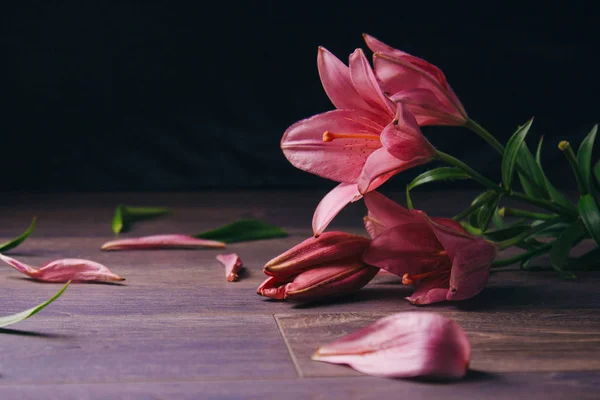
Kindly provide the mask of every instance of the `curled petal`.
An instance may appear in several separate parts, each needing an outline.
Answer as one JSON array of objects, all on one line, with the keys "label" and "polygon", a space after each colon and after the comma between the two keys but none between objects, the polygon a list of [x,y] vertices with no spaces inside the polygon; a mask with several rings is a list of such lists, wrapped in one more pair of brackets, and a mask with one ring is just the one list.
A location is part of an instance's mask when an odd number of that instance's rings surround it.
[{"label": "curled petal", "polygon": [[243,269],[243,264],[241,258],[237,254],[233,253],[229,254],[221,254],[216,256],[217,260],[224,265],[225,269],[225,273],[226,279],[230,282],[238,281],[239,276],[239,272]]},{"label": "curled petal", "polygon": [[191,236],[180,234],[168,234],[164,235],[155,235],[135,238],[121,239],[108,242],[102,245],[101,250],[127,250],[150,249],[181,248],[221,248],[225,247],[225,243],[217,241],[201,239],[195,238]]},{"label": "curled petal", "polygon": [[297,302],[306,302],[341,296],[357,291],[365,285],[378,273],[379,269],[371,266],[366,266],[359,262],[349,263],[342,265],[326,265],[307,270],[290,279],[289,283],[281,284],[279,280],[275,278],[266,280],[258,290],[259,294],[275,299],[292,301]]},{"label": "curled petal", "polygon": [[316,209],[313,216],[312,225],[314,236],[320,236],[333,219],[348,203],[358,201],[363,197],[359,192],[356,184],[348,183],[341,183],[332,190],[321,200]]},{"label": "curled petal", "polygon": [[363,34],[363,37],[369,49],[375,53],[379,52],[380,53],[389,54],[396,57],[400,57],[408,55],[408,53],[402,51],[394,48],[380,41],[374,37],[367,34]]},{"label": "curled petal", "polygon": [[442,98],[437,97],[431,90],[427,89],[416,88],[414,89],[407,89],[390,96],[391,101],[405,104],[415,116],[417,123],[421,126],[441,125],[456,126],[463,125],[466,121],[465,117],[463,114]]},{"label": "curled petal", "polygon": [[416,157],[408,160],[402,160],[393,156],[384,148],[380,148],[372,153],[368,158],[363,168],[360,176],[358,180],[358,189],[360,194],[364,194],[377,188],[394,175],[398,173],[416,166],[429,162],[431,158]]},{"label": "curled petal", "polygon": [[358,371],[374,376],[407,378],[420,377],[443,379],[454,379],[461,378],[466,374],[470,360],[470,345],[464,330],[454,321],[435,313],[417,312],[395,313],[327,345],[320,347],[311,359],[338,364],[346,364]]},{"label": "curled petal", "polygon": [[436,155],[436,150],[429,142],[422,133],[413,115],[406,106],[399,104],[396,118],[394,122],[386,127],[381,134],[381,142],[388,152],[395,157],[402,160],[411,160],[417,158],[431,159]]},{"label": "curled petal", "polygon": [[383,93],[377,81],[374,73],[361,48],[357,50],[351,54],[349,59],[350,75],[355,88],[362,98],[371,105],[374,111],[379,115],[384,114],[383,123],[388,123],[394,116],[396,107]]},{"label": "curled petal", "polygon": [[338,260],[347,259],[351,259],[360,260],[360,255],[365,248],[369,245],[370,240],[366,238],[342,232],[333,231],[324,233],[318,237],[312,237],[295,246],[287,251],[269,261],[264,267],[264,272],[269,275],[276,275],[279,277],[287,277],[292,276],[312,267]]},{"label": "curled petal", "polygon": [[93,261],[81,259],[62,259],[53,261],[45,264],[39,268],[35,268],[9,257],[0,254],[0,259],[19,271],[34,279],[49,282],[65,282],[69,281],[78,282],[88,282],[92,281],[105,282],[111,282],[122,281],[126,279],[111,272],[108,268],[103,265]]},{"label": "curled petal", "polygon": [[[373,115],[367,112],[358,110],[334,110],[299,121],[288,128],[284,134],[280,144],[285,156],[291,164],[297,168],[327,179],[339,182],[355,183],[368,156],[375,150],[381,147],[379,135],[385,126],[374,120]],[[324,132],[330,132],[347,136],[323,143]],[[365,134],[373,139],[364,139]]]}]

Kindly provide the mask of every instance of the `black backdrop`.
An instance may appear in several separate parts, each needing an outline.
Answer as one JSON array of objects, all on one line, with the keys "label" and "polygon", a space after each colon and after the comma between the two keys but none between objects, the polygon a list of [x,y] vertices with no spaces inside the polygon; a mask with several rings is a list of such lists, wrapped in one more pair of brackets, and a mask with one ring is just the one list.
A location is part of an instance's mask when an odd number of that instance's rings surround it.
[{"label": "black backdrop", "polygon": [[[529,140],[532,147],[543,133],[546,145],[544,163],[560,187],[572,179],[555,145],[564,137],[577,144],[600,118],[598,47],[600,41],[594,12],[571,2],[552,7],[539,2],[521,2],[518,8],[506,8],[501,2],[483,1],[479,3],[451,2],[340,2],[234,1],[208,2],[157,1],[121,2],[40,1],[18,3],[2,9],[2,139],[1,145],[2,190],[87,191],[112,190],[191,190],[212,187],[323,187],[335,185],[290,167],[281,153],[278,142],[285,129],[295,121],[332,108],[318,80],[316,61],[317,46],[323,45],[343,60],[357,47],[365,47],[360,34],[368,32],[391,45],[431,61],[443,69],[470,116],[505,140],[517,126],[532,116],[536,118]],[[462,128],[426,128],[425,132],[435,145],[462,158],[492,177],[498,178],[498,159],[484,143]],[[398,186],[416,175],[414,170],[393,179]]]}]

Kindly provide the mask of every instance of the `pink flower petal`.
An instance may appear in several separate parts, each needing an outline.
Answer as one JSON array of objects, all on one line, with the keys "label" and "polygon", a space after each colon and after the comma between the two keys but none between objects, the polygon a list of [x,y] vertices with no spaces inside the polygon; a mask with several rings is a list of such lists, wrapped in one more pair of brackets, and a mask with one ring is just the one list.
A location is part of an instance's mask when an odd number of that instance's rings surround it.
[{"label": "pink flower petal", "polygon": [[380,41],[374,37],[367,34],[363,34],[363,37],[369,49],[375,53],[382,53],[389,54],[396,57],[401,57],[409,54],[402,51],[394,48]]},{"label": "pink flower petal", "polygon": [[358,49],[350,55],[349,60],[350,76],[353,84],[357,91],[364,100],[371,105],[372,109],[379,115],[384,114],[383,123],[388,123],[394,117],[396,107],[383,93],[377,81],[374,73],[369,63],[361,49]]},{"label": "pink flower petal", "polygon": [[456,126],[465,124],[465,116],[450,104],[446,99],[437,97],[431,90],[427,89],[416,88],[414,89],[407,89],[394,94],[389,98],[395,102],[400,102],[406,105],[415,116],[416,120],[420,126],[443,125]]},{"label": "pink flower petal", "polygon": [[225,269],[225,273],[226,279],[230,282],[238,281],[239,276],[239,272],[243,269],[243,264],[241,258],[237,254],[233,253],[229,254],[221,254],[216,256],[217,260],[224,265]]},{"label": "pink flower petal", "polygon": [[350,77],[350,72],[348,67],[334,55],[324,48],[320,46],[318,50],[317,64],[320,78],[324,89],[331,101],[337,109],[360,110],[370,110],[371,108],[359,94],[354,86]]},{"label": "pink flower petal", "polygon": [[[365,111],[353,110],[334,110],[299,121],[288,128],[282,137],[281,146],[284,154],[291,164],[300,169],[324,178],[340,182],[355,183],[368,156],[375,150],[382,147],[378,137],[384,126],[373,120],[373,116]],[[325,131],[346,135],[372,135],[374,139],[365,139],[360,136],[356,138],[340,138],[327,142],[322,142]]]},{"label": "pink flower petal", "polygon": [[180,234],[167,234],[163,235],[156,235],[133,238],[121,239],[108,242],[102,245],[101,250],[127,250],[150,249],[185,248],[222,248],[227,245],[222,242],[195,238],[191,236]]},{"label": "pink flower petal", "polygon": [[375,376],[397,378],[421,377],[443,379],[453,379],[462,378],[467,372],[471,351],[468,339],[463,329],[454,321],[435,313],[417,312],[406,312],[391,315],[344,337],[328,345],[320,347],[311,359],[336,364],[346,364],[358,371]]},{"label": "pink flower petal", "polygon": [[432,159],[436,154],[435,148],[430,144],[422,133],[413,115],[405,105],[399,104],[396,120],[385,128],[381,134],[381,142],[388,152],[395,157],[401,160],[426,159]]},{"label": "pink flower petal", "polygon": [[317,236],[322,233],[333,219],[348,203],[357,201],[362,197],[357,188],[357,184],[347,183],[341,183],[328,193],[319,203],[314,213],[312,224],[314,235]]},{"label": "pink flower petal", "polygon": [[375,191],[372,191],[364,195],[364,200],[368,210],[368,218],[379,224],[381,228],[377,233],[381,233],[381,231],[403,224],[414,222],[422,219],[422,217],[411,212],[385,196]]},{"label": "pink flower petal", "polygon": [[416,166],[429,162],[431,158],[416,157],[409,160],[401,160],[393,156],[383,147],[371,153],[366,162],[358,179],[358,189],[360,194],[364,194],[377,188],[394,175],[398,173]]},{"label": "pink flower petal", "polygon": [[45,264],[38,269],[27,265],[7,256],[0,254],[0,259],[19,271],[34,279],[49,282],[65,282],[69,281],[78,282],[89,282],[93,281],[106,282],[111,282],[122,281],[126,279],[111,272],[108,268],[101,264],[89,260],[79,259],[62,259],[53,261]]},{"label": "pink flower petal", "polygon": [[426,305],[444,301],[447,301],[449,278],[449,274],[445,274],[434,278],[425,279],[418,283],[414,292],[406,298],[409,302],[415,305]]}]

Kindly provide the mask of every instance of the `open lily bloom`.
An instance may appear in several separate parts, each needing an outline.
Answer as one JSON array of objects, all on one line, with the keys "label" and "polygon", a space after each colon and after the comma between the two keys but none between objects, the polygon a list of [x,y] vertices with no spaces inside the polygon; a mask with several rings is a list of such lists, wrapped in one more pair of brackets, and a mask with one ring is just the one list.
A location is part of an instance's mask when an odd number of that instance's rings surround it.
[{"label": "open lily bloom", "polygon": [[65,282],[69,281],[78,282],[116,282],[125,280],[125,279],[113,273],[105,266],[93,261],[82,259],[62,259],[53,261],[45,264],[39,268],[35,268],[7,256],[0,254],[0,259],[8,264],[18,271],[36,280],[51,282]]},{"label": "open lily bloom", "polygon": [[443,379],[454,379],[463,377],[467,371],[470,360],[471,350],[468,339],[463,329],[454,321],[435,313],[423,312],[405,312],[391,315],[377,321],[330,344],[320,347],[312,357],[313,360],[339,364],[346,364],[359,371],[371,375],[383,377],[404,378],[421,377]]},{"label": "open lily bloom", "polygon": [[497,250],[496,246],[482,238],[470,235],[455,221],[445,218],[431,218],[421,211],[407,210],[379,193],[371,192],[365,196],[365,202],[369,210],[369,215],[364,219],[367,230],[374,238],[363,254],[363,259],[366,263],[376,266],[403,277],[403,283],[414,285],[417,290],[407,299],[414,304],[428,304],[448,300],[463,300],[474,296],[482,290],[487,282],[491,264],[495,257]]},{"label": "open lily bloom", "polygon": [[265,274],[270,276],[257,289],[257,294],[274,299],[303,302],[320,300],[324,298],[341,296],[358,290],[368,283],[378,272],[379,268],[366,265],[361,261],[361,253],[368,245],[370,240],[366,238],[341,232],[327,232],[317,238],[311,237],[268,262],[264,268]]},{"label": "open lily bloom", "polygon": [[369,35],[364,34],[366,45],[374,52],[373,61],[376,76],[384,92],[394,101],[406,104],[414,114],[420,126],[435,125],[446,125],[459,126],[467,123],[468,117],[464,108],[448,83],[444,74],[440,69],[424,60],[389,46]]},{"label": "open lily bloom", "polygon": [[362,50],[358,49],[349,57],[349,68],[324,48],[318,48],[318,69],[324,89],[337,109],[299,121],[287,129],[282,138],[281,147],[287,159],[297,168],[340,183],[319,203],[313,219],[313,228],[315,235],[320,234],[343,207],[350,202],[360,199],[363,194],[376,188],[396,173],[430,161],[435,156],[435,150],[422,134],[418,125],[410,111],[402,105],[397,106],[384,95]]}]

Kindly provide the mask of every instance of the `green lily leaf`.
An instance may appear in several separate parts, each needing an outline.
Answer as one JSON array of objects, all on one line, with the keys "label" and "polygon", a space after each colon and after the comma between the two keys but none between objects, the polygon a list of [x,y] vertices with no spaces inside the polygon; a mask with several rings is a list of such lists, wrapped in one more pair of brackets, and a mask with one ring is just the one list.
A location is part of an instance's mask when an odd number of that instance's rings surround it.
[{"label": "green lily leaf", "polygon": [[583,141],[580,146],[578,150],[577,157],[579,167],[581,175],[583,181],[582,184],[587,191],[587,193],[593,193],[592,170],[592,164],[591,160],[592,156],[592,152],[597,132],[598,126],[599,125],[595,125],[590,132]]},{"label": "green lily leaf", "polygon": [[600,160],[595,164],[594,169],[594,175],[599,185],[600,185]]},{"label": "green lily leaf", "polygon": [[4,252],[17,247],[28,238],[33,231],[35,226],[36,218],[34,217],[28,229],[19,236],[15,238],[4,243],[0,244],[0,252]]},{"label": "green lily leaf", "polygon": [[507,228],[495,230],[494,231],[486,232],[484,236],[487,239],[495,242],[499,242],[507,240],[517,236],[527,231],[531,228],[529,225],[518,225],[516,226],[512,226]]},{"label": "green lily leaf", "polygon": [[532,124],[533,118],[525,124],[517,129],[508,142],[503,156],[501,169],[502,173],[502,180],[505,188],[510,190],[511,186],[516,162],[527,134]]},{"label": "green lily leaf", "polygon": [[22,312],[7,316],[0,317],[0,328],[15,324],[24,320],[34,315],[40,311],[54,301],[59,298],[62,294],[67,288],[71,282],[69,280],[62,288],[59,292],[58,292],[51,298],[45,302],[40,304],[35,307],[29,309]]},{"label": "green lily leaf", "polygon": [[579,212],[583,222],[587,230],[596,243],[600,245],[600,211],[596,202],[592,194],[588,194],[581,196],[578,205]]},{"label": "green lily leaf", "polygon": [[496,192],[490,190],[483,193],[476,197],[472,202],[470,207],[474,210],[468,215],[469,219],[469,224],[475,228],[483,232],[486,228],[497,206],[499,197]]},{"label": "green lily leaf", "polygon": [[505,223],[503,218],[499,213],[499,209],[497,206],[496,209],[493,214],[492,219],[494,225],[496,229],[502,229],[505,227]]},{"label": "green lily leaf", "polygon": [[575,243],[582,239],[585,235],[586,229],[580,218],[564,230],[553,244],[550,252],[550,256],[552,267],[561,273],[567,265],[569,254]]},{"label": "green lily leaf", "polygon": [[546,179],[540,167],[526,145],[526,143],[523,143],[517,157],[517,162],[521,169],[527,173],[527,177],[520,173],[518,174],[519,176],[520,182],[526,194],[532,197],[546,199],[546,200],[550,198],[547,190]]},{"label": "green lily leaf", "polygon": [[171,209],[162,207],[138,207],[128,206],[120,204],[116,207],[112,222],[112,229],[113,233],[118,234],[121,232],[126,232],[130,230],[134,222],[153,218],[171,213]]},{"label": "green lily leaf", "polygon": [[477,220],[478,226],[484,233],[487,229],[492,218],[497,209],[500,198],[495,192],[492,200],[482,205],[482,206],[477,213]]},{"label": "green lily leaf", "polygon": [[414,188],[430,182],[451,180],[460,179],[468,179],[471,177],[460,168],[452,167],[441,167],[435,169],[429,170],[418,176],[406,187],[406,195],[407,205],[409,209],[413,208],[410,192]]},{"label": "green lily leaf", "polygon": [[543,142],[543,136],[539,142],[536,154],[536,163],[538,164],[546,182],[546,188],[551,200],[556,203],[570,210],[576,211],[574,205],[557,189],[554,186],[548,179],[545,175],[543,169],[541,161],[541,153]]},{"label": "green lily leaf", "polygon": [[289,235],[284,229],[256,219],[244,219],[198,234],[194,236],[197,238],[212,240],[228,243],[285,237]]}]

